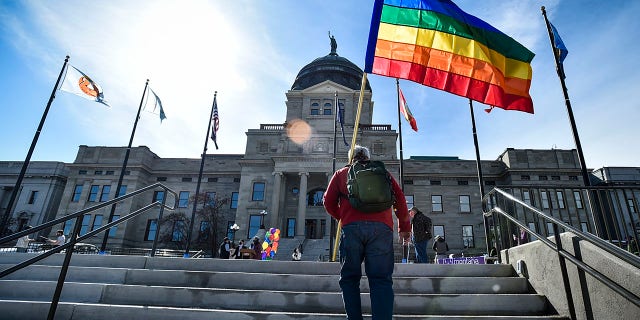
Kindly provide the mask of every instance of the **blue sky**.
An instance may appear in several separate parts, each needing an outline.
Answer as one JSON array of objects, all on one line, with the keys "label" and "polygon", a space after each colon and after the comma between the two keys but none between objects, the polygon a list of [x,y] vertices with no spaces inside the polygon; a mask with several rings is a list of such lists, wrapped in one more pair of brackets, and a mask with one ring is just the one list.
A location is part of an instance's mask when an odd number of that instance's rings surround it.
[{"label": "blue sky", "polygon": [[[219,151],[210,145],[209,153],[245,153],[247,129],[259,128],[260,123],[283,123],[285,118],[285,96],[300,69],[314,59],[329,54],[328,30],[336,36],[339,54],[363,68],[373,1],[293,0],[267,1],[169,1],[157,0],[125,1],[33,1],[1,0],[0,5],[0,127],[0,160],[24,160],[66,54],[72,65],[86,73],[102,86],[112,108],[63,92],[57,93],[32,158],[38,160],[73,162],[79,145],[100,146],[127,146],[146,78],[161,99],[168,118],[161,124],[157,115],[143,112],[132,145],[146,145],[162,158],[198,158],[201,152],[214,91],[218,91],[218,101],[220,116]],[[617,166],[640,166],[636,127],[640,122],[640,101],[637,96],[640,80],[637,39],[640,35],[640,1],[607,1],[459,0],[455,3],[469,13],[481,18],[520,42],[535,53],[531,93],[536,114],[495,109],[489,115],[483,111],[487,106],[475,102],[474,106],[481,158],[488,160],[496,159],[506,148],[571,149],[575,146],[540,7],[545,4],[550,19],[558,29],[569,51],[565,64],[566,80],[588,167]],[[417,155],[457,156],[463,159],[475,159],[468,103],[464,98],[401,80],[401,86],[420,128],[416,134],[403,124],[404,158]],[[397,130],[395,80],[370,74],[374,104],[374,124],[391,124]]]}]

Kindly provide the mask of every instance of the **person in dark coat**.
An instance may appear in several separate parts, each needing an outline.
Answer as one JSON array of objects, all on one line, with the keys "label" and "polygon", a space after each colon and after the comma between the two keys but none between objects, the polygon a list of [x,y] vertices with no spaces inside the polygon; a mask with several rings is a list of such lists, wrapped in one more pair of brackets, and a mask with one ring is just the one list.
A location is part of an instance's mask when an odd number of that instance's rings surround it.
[{"label": "person in dark coat", "polygon": [[225,237],[223,241],[220,245],[219,250],[219,255],[221,259],[229,259],[230,255],[231,248],[231,244],[229,238],[227,237]]},{"label": "person in dark coat", "polygon": [[256,235],[252,240],[251,249],[253,249],[255,254],[253,259],[260,260],[262,259],[262,246],[260,240]]},{"label": "person in dark coat", "polygon": [[430,218],[425,215],[416,207],[412,207],[409,211],[409,215],[411,216],[412,234],[412,239],[416,255],[416,263],[428,263],[427,248],[428,242],[431,238],[431,231],[432,223]]}]

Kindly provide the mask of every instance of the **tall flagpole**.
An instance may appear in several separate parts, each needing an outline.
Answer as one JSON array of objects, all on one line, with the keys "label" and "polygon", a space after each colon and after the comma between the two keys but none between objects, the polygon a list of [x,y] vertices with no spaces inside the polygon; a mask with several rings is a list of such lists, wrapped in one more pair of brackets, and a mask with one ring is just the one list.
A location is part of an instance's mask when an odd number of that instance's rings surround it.
[{"label": "tall flagpole", "polygon": [[[336,89],[334,99],[335,110],[334,119],[334,124],[333,147],[332,170],[331,174],[333,175],[336,170],[336,164],[337,142],[337,125],[338,113],[340,110],[338,103],[338,93]],[[330,234],[330,241],[329,246],[330,244],[329,252],[330,250],[330,256],[333,256],[334,245],[333,247],[336,225],[335,219],[331,219]]]},{"label": "tall flagpole", "polygon": [[28,152],[12,192],[0,224],[0,237],[8,233],[8,222],[12,212],[12,208],[17,197],[18,192],[28,167],[34,150],[38,140],[51,105],[55,98],[55,94],[70,57],[67,54],[54,87],[42,116]]},{"label": "tall flagpole", "polygon": [[[485,195],[484,182],[481,163],[479,147],[476,128],[475,119],[473,108],[473,104],[471,99],[469,99],[469,103],[470,111],[472,126],[472,132],[474,140],[475,151],[476,155],[476,160],[478,177],[480,193],[480,203],[482,203],[482,199]],[[485,241],[487,252],[487,254],[490,250],[489,235],[489,229],[488,218],[483,215],[483,220],[485,235]]]},{"label": "tall flagpole", "polygon": [[399,173],[400,175],[400,183],[402,191],[404,192],[404,178],[403,173],[404,175],[403,166],[403,150],[402,131],[400,105],[400,95],[399,80],[400,79],[396,78],[397,96],[397,101],[398,123],[399,138],[400,158],[400,169]]},{"label": "tall flagpole", "polygon": [[[573,136],[577,151],[581,168],[581,172],[584,186],[588,187],[591,186],[587,168],[576,124],[566,86],[565,79],[564,69],[557,50],[555,50],[554,37],[550,22],[547,17],[545,8],[543,5],[541,9],[547,28],[551,45],[554,55],[554,60],[556,65],[557,73],[559,77],[562,88],[568,115],[572,131]],[[596,236],[603,237],[606,235],[601,230],[604,223],[604,217],[599,213],[598,208],[599,198],[597,193],[587,193],[588,201],[591,208],[592,216],[594,220],[594,225]],[[593,204],[591,200],[593,197]]]},{"label": "tall flagpole", "polygon": [[[187,235],[186,247],[184,255],[183,254],[184,258],[189,258],[189,253],[191,238],[191,236],[193,229],[196,211],[197,206],[198,202],[198,196],[200,188],[207,149],[209,136],[211,128],[211,123],[214,113],[214,111],[217,107],[216,96],[217,98],[217,91],[214,91],[214,98],[211,111],[208,123],[207,131],[204,144],[203,151],[201,156],[201,160],[196,190],[190,223],[189,229]],[[209,227],[214,227],[213,225]]]},{"label": "tall flagpole", "polygon": [[[139,120],[143,102],[148,88],[149,79],[147,79],[144,88],[137,113],[132,130],[130,138],[125,154],[124,160],[121,168],[116,190],[116,198],[120,192],[129,158],[133,140],[137,126]],[[101,255],[105,253],[107,243],[109,235],[111,228],[105,231],[103,239],[100,250]],[[117,203],[115,203],[111,206],[110,215],[109,213],[108,223],[112,222],[116,209]]]}]

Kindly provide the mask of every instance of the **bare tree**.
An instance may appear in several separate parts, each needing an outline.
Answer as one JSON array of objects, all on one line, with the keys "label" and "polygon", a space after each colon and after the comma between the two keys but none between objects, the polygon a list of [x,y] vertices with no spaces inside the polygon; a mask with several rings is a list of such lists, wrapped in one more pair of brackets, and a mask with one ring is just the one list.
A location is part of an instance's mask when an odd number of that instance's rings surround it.
[{"label": "bare tree", "polygon": [[[226,235],[227,221],[228,220],[223,209],[230,201],[230,197],[219,198],[215,196],[212,200],[209,194],[205,193],[201,193],[190,197],[190,203],[192,206],[197,198],[198,207],[196,211],[194,225],[190,248],[197,250],[202,250],[211,254],[211,257],[217,256],[218,245]],[[186,249],[188,229],[191,221],[190,215],[183,212],[174,212],[164,217],[160,222],[160,229],[159,242],[165,244],[166,248],[177,249]]]}]

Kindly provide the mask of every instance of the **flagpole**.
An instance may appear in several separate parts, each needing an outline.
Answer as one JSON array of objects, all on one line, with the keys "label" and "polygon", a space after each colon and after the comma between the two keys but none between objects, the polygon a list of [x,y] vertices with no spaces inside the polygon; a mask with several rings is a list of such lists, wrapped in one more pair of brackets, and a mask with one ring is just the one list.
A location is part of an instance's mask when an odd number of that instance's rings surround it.
[{"label": "flagpole", "polygon": [[[363,74],[360,91],[356,116],[354,123],[354,128],[350,150],[349,154],[352,156],[357,137],[357,132],[359,128],[360,117],[363,103],[364,93],[367,81],[367,73],[363,71]],[[342,225],[340,220],[337,225],[333,253],[331,257],[331,261],[335,262],[339,243],[339,239],[341,231]],[[348,163],[351,163],[351,157],[348,158]]]},{"label": "flagpole", "polygon": [[[559,77],[565,100],[565,103],[572,131],[573,136],[577,151],[582,174],[583,184],[587,187],[591,186],[587,168],[575,120],[573,113],[569,96],[565,81],[564,69],[557,53],[555,49],[554,38],[551,26],[546,14],[546,10],[543,5],[541,9],[547,28],[551,45],[554,55],[554,60],[556,65],[557,73]],[[587,193],[589,203],[594,221],[595,234],[603,238],[605,236],[601,229],[604,224],[603,217],[600,213],[596,213],[598,206],[593,204],[591,201],[592,196],[595,203],[599,203],[599,199],[597,194],[590,195],[590,193]],[[598,221],[595,220],[597,216]]]},{"label": "flagpole", "polygon": [[[473,101],[469,98],[469,103],[470,111],[472,126],[472,133],[474,141],[478,177],[480,193],[480,203],[482,203],[483,196],[485,195],[484,182],[481,163],[479,147],[476,128],[475,119],[473,108]],[[485,235],[485,241],[487,253],[490,251],[489,230],[488,218],[483,215],[483,220]]]},{"label": "flagpole", "polygon": [[[336,169],[336,164],[337,142],[337,125],[338,113],[340,110],[338,103],[338,94],[337,90],[335,91],[334,102],[335,106],[334,123],[333,147],[332,170],[331,174],[335,173]],[[333,252],[334,248],[333,243],[334,243],[335,231],[336,224],[335,219],[331,219],[330,239],[330,256],[333,256]]]},{"label": "flagpole", "polygon": [[[198,196],[200,189],[205,161],[205,158],[207,150],[209,137],[211,128],[211,123],[217,103],[216,104],[217,90],[214,93],[214,98],[207,128],[203,150],[201,157],[201,161],[200,166],[194,201],[190,223],[189,229],[187,235],[186,247],[185,252],[183,256],[185,258],[189,258],[189,253],[191,238],[191,236],[193,229],[196,211],[197,206],[198,202]],[[211,228],[215,226],[209,226]]]},{"label": "flagpole", "polygon": [[51,105],[55,98],[55,94],[70,57],[67,55],[65,59],[56,82],[46,106],[31,144],[20,172],[5,210],[4,215],[0,224],[0,237],[8,233],[8,222],[12,212],[12,208],[17,197],[19,189],[24,177],[34,150],[38,140]]},{"label": "flagpole", "polygon": [[400,179],[400,185],[403,192],[404,192],[404,178],[403,173],[404,175],[403,166],[403,147],[401,118],[400,105],[400,95],[399,80],[400,79],[396,78],[397,96],[397,101],[398,123],[399,140],[400,156],[400,167],[399,171]]},{"label": "flagpole", "polygon": [[[126,150],[124,160],[120,172],[119,179],[117,184],[115,197],[117,197],[120,192],[129,158],[133,140],[137,126],[139,120],[143,102],[148,88],[149,79],[147,79],[144,88],[135,120],[132,130],[129,142]],[[104,234],[103,239],[100,250],[101,255],[105,253],[107,243],[109,235],[111,229],[107,229]],[[116,209],[117,203],[114,203],[111,207],[109,216],[108,223],[112,222]],[[158,223],[159,226],[159,220]]]}]

